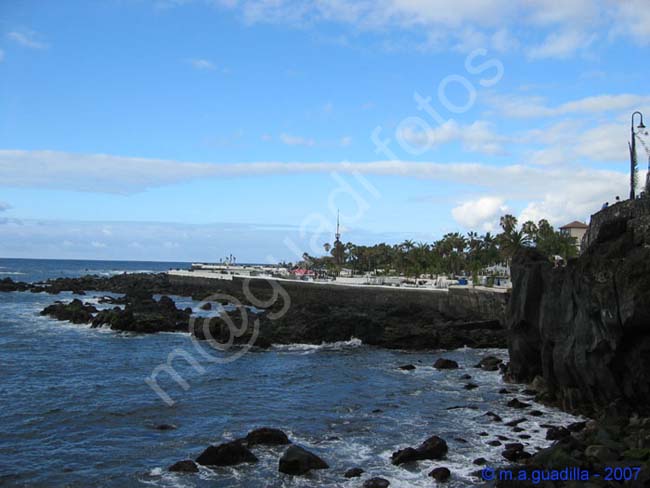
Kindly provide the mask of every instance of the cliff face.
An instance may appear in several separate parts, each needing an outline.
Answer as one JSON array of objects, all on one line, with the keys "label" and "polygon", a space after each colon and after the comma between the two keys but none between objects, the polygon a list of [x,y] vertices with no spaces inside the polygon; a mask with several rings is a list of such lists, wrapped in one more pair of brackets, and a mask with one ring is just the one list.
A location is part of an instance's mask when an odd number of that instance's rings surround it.
[{"label": "cliff face", "polygon": [[590,413],[614,402],[639,412],[647,412],[650,407],[650,212],[645,201],[618,204],[591,218],[597,225],[589,231],[588,245],[583,254],[563,268],[556,269],[534,250],[523,250],[516,255],[512,264],[513,290],[508,309],[507,325],[510,356],[509,374],[515,381],[531,381],[537,376],[542,376],[549,389],[550,396],[564,408]]}]

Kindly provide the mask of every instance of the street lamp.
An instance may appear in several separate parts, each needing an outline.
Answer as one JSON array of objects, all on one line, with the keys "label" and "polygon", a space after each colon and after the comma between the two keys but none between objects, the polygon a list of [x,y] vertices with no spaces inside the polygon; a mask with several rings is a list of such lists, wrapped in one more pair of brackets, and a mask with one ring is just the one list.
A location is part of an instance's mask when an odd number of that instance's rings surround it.
[{"label": "street lamp", "polygon": [[643,114],[638,111],[634,111],[631,117],[631,140],[629,148],[630,148],[630,162],[631,166],[630,177],[630,199],[634,200],[635,196],[636,165],[636,146],[635,142],[636,136],[634,124],[634,119],[637,114],[640,116],[640,122],[637,128],[640,129],[644,129],[646,128],[643,122]]}]

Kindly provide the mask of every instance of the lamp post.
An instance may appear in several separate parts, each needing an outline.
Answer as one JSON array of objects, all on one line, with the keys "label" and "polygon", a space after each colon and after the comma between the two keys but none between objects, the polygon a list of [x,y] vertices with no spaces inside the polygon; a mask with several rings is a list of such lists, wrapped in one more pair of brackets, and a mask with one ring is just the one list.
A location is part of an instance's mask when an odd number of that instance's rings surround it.
[{"label": "lamp post", "polygon": [[640,116],[640,122],[637,128],[640,129],[645,129],[645,125],[643,123],[643,114],[638,111],[634,111],[631,117],[631,131],[630,154],[630,162],[631,166],[630,171],[630,199],[634,200],[635,196],[636,155],[636,144],[635,142],[636,136],[634,124],[634,119],[637,114]]}]

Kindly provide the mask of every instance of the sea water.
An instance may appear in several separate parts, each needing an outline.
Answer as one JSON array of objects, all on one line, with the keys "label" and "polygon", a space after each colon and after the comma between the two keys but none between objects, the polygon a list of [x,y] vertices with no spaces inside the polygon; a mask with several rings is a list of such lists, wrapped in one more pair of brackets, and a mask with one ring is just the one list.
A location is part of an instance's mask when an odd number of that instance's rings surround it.
[{"label": "sea water", "polygon": [[[363,345],[359,340],[320,345],[278,345],[265,352],[252,351],[231,362],[216,362],[198,352],[187,333],[135,335],[61,322],[39,315],[39,311],[56,300],[68,301],[76,297],[68,292],[56,295],[17,292],[0,294],[0,484],[4,486],[217,487],[359,487],[367,477],[380,476],[390,480],[392,487],[430,487],[434,481],[426,475],[435,467],[446,466],[453,472],[449,486],[475,486],[480,482],[471,474],[480,468],[471,461],[483,456],[492,467],[502,462],[502,448],[487,445],[499,434],[523,443],[529,453],[547,445],[543,424],[563,425],[578,419],[537,404],[533,405],[545,414],[520,424],[524,431],[518,434],[503,424],[526,413],[504,405],[524,387],[504,384],[499,374],[472,367],[485,355],[496,355],[507,360],[507,350],[469,350],[414,352],[384,350]],[[296,478],[278,473],[277,465],[284,447],[254,447],[259,463],[214,469],[202,468],[198,474],[172,474],[166,468],[177,461],[196,457],[209,445],[239,438],[254,428],[265,426],[283,429],[294,442],[322,457],[331,468]],[[185,267],[187,263],[157,263],[27,260],[0,260],[0,276],[31,282],[60,276],[101,275]],[[420,462],[413,466],[397,467],[389,463],[392,451],[417,444],[433,434],[446,439],[450,451],[444,460]],[[191,354],[195,364],[177,358],[173,363],[187,390],[163,373],[159,382],[174,403],[169,407],[144,380],[176,350]],[[456,360],[462,369],[438,371],[431,366],[439,356]],[[361,479],[344,479],[343,473],[354,466],[365,470]],[[479,388],[465,391],[462,374],[470,374]],[[96,304],[103,293],[91,292],[79,298]],[[489,410],[501,416],[504,422],[494,424],[484,415]],[[174,297],[179,307],[200,305],[187,298]],[[413,364],[418,368],[411,372],[398,370],[402,364]],[[157,430],[161,423],[176,427],[170,430]],[[505,387],[513,393],[498,393]]]}]

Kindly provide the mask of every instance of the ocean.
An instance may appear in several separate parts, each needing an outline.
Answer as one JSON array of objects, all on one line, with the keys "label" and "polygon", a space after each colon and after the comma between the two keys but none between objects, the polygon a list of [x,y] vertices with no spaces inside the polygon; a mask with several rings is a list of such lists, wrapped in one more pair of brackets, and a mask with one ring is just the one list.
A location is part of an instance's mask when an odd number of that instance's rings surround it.
[{"label": "ocean", "polygon": [[[447,466],[453,474],[448,486],[476,486],[474,458],[484,457],[492,467],[503,461],[501,447],[486,444],[500,435],[523,443],[529,453],[548,445],[543,424],[564,425],[579,419],[536,403],[543,415],[519,424],[524,430],[516,434],[505,422],[526,415],[505,405],[510,398],[521,397],[522,386],[504,384],[499,374],[472,367],[484,356],[493,354],[507,360],[507,351],[462,349],[451,351],[409,352],[373,348],[354,340],[336,344],[275,346],[264,352],[251,351],[232,362],[215,363],[197,352],[187,333],[136,335],[66,323],[38,315],[41,309],[57,300],[72,300],[73,294],[48,295],[43,293],[13,292],[0,295],[0,486],[132,487],[359,487],[366,478],[380,476],[389,480],[392,487],[430,487],[434,481],[426,475],[435,467]],[[196,457],[209,445],[244,436],[252,429],[265,426],[280,428],[296,443],[322,457],[331,467],[296,479],[278,472],[277,466],[283,447],[253,447],[259,462],[230,468],[202,469],[196,474],[171,474],[166,468],[177,461]],[[188,263],[118,262],[0,259],[0,276],[22,281],[37,281],[63,276],[163,271],[170,268],[187,267]],[[390,464],[391,453],[403,447],[415,446],[433,434],[446,439],[450,450],[445,460],[419,462],[416,466],[398,467]],[[160,383],[175,403],[169,407],[144,380],[178,350],[192,354],[195,365],[180,358],[173,363],[187,390],[163,374]],[[456,360],[462,369],[437,371],[431,366],[439,356]],[[354,466],[366,471],[361,479],[344,479],[343,473]],[[462,374],[470,374],[479,388],[465,391]],[[189,298],[172,297],[180,308],[199,306]],[[98,299],[109,292],[76,297],[99,306]],[[503,417],[503,422],[493,423],[484,415],[488,410]],[[412,373],[397,369],[404,363],[418,366]],[[175,428],[157,430],[162,423]],[[504,387],[512,393],[499,394]]]}]

